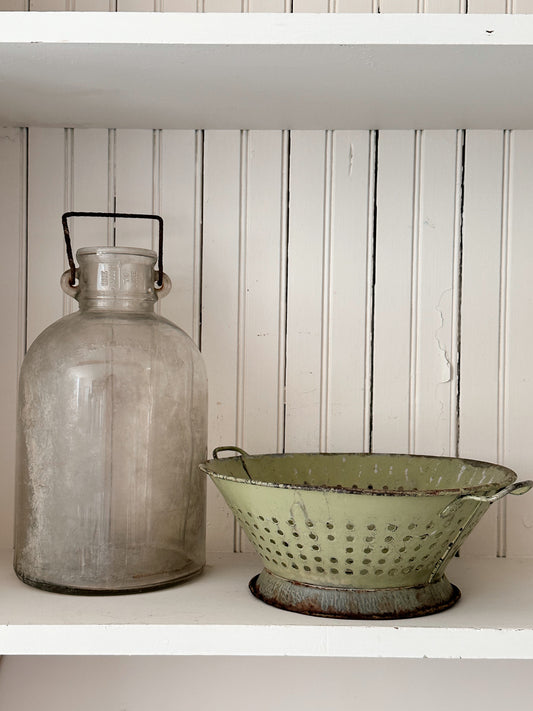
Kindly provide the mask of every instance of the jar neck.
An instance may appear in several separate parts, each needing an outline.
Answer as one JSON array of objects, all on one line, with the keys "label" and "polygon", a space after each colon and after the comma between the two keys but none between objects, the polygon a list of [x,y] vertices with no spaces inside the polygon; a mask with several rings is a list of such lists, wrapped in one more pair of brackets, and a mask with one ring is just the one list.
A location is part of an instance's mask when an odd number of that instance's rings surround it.
[{"label": "jar neck", "polygon": [[80,312],[116,312],[143,313],[154,313],[154,302],[148,302],[137,299],[95,297],[93,298],[78,298],[79,308]]},{"label": "jar neck", "polygon": [[87,248],[78,250],[77,256],[79,264],[79,287],[76,296],[81,311],[88,312],[116,311],[134,313],[153,313],[155,304],[158,299],[154,283],[155,278],[154,267],[157,255],[150,250],[143,250],[131,248]]}]

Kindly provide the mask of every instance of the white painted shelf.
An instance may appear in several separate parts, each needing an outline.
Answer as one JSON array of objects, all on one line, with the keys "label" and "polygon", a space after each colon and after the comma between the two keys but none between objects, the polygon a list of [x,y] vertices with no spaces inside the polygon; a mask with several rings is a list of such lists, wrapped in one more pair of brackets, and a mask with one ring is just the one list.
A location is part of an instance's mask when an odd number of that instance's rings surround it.
[{"label": "white painted shelf", "polygon": [[0,654],[213,655],[296,656],[421,658],[533,659],[533,559],[455,559],[450,566],[450,579],[462,589],[463,597],[455,607],[443,613],[418,619],[376,622],[335,620],[310,617],[272,608],[255,599],[247,590],[248,580],[260,570],[258,559],[251,554],[224,554],[213,556],[203,576],[174,588],[138,595],[90,597],[58,595],[31,588],[18,581],[11,569],[11,554],[4,551],[0,558]]},{"label": "white painted shelf", "polygon": [[166,13],[3,13],[0,22],[0,126],[32,125],[81,127],[310,129],[315,128],[533,128],[533,15],[441,15]]}]

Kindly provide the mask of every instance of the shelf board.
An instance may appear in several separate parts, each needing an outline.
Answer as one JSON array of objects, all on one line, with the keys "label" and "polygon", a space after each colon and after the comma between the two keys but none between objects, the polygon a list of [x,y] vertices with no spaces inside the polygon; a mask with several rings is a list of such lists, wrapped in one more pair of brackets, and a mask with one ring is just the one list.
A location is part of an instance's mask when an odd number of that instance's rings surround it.
[{"label": "shelf board", "polygon": [[455,559],[450,566],[450,579],[462,589],[463,597],[456,606],[442,613],[417,619],[373,622],[335,620],[310,617],[273,608],[255,599],[248,591],[248,580],[262,568],[257,557],[251,554],[221,554],[212,556],[205,573],[199,578],[169,589],[136,595],[91,597],[61,595],[42,591],[26,586],[17,579],[11,568],[11,553],[3,551],[0,558],[0,654],[132,655],[226,655],[420,658],[533,659],[533,559]]},{"label": "shelf board", "polygon": [[156,13],[3,13],[0,25],[0,126],[136,127],[140,128],[273,129],[491,128],[533,128],[533,15],[484,15]]}]

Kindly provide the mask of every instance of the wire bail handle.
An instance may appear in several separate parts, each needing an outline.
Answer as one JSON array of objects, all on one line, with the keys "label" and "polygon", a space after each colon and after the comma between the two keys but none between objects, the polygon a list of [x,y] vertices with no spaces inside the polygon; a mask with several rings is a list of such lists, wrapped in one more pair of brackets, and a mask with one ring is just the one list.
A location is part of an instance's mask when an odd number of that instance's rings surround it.
[{"label": "wire bail handle", "polygon": [[138,214],[107,212],[87,212],[72,211],[62,214],[62,222],[70,273],[69,286],[74,287],[76,280],[76,267],[73,256],[72,247],[68,222],[68,218],[73,217],[94,217],[117,218],[128,218],[157,220],[159,225],[158,248],[158,275],[156,283],[159,288],[163,288],[163,218],[157,215],[147,214]]}]

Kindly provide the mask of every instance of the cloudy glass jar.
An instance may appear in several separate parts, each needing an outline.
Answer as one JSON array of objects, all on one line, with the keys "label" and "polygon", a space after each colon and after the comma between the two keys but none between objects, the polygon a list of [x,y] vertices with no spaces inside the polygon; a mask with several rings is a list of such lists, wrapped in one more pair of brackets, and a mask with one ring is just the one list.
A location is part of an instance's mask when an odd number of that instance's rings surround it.
[{"label": "cloudy glass jar", "polygon": [[166,274],[160,289],[156,289],[155,252],[146,249],[111,247],[78,249],[78,285],[71,286],[68,271],[62,277],[62,288],[79,302],[79,310],[50,325],[33,343],[25,358],[20,375],[17,457],[15,571],[24,582],[41,588],[68,593],[114,593],[142,591],[176,583],[200,572],[205,563],[205,480],[197,468],[206,455],[207,382],[203,363],[196,345],[180,328],[155,313],[154,305],[171,287]]}]

